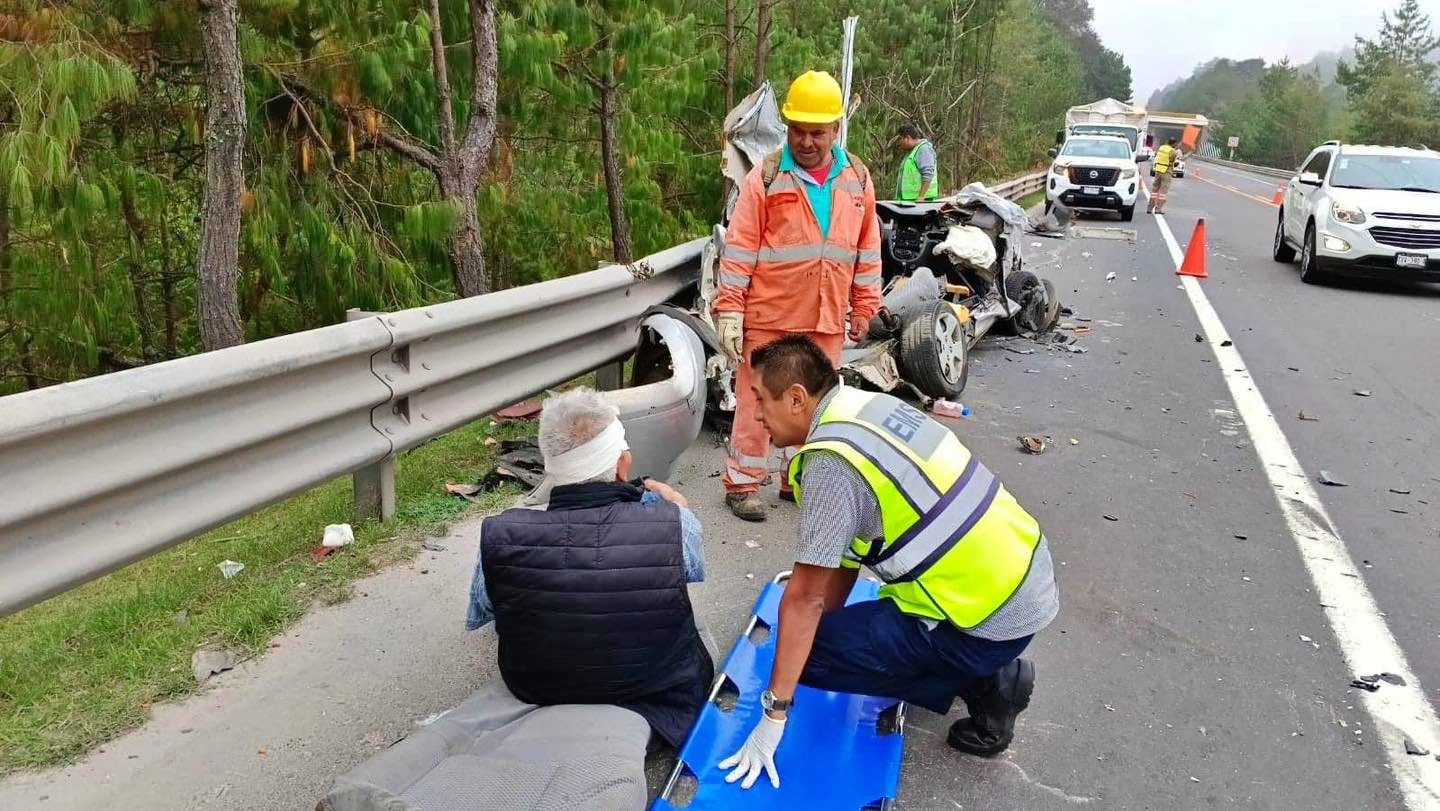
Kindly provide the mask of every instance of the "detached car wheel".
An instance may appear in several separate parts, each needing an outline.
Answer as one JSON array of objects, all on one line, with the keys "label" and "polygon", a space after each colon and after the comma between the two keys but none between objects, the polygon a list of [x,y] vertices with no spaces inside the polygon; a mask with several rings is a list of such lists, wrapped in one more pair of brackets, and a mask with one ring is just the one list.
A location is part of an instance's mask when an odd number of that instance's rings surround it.
[{"label": "detached car wheel", "polygon": [[903,377],[927,396],[937,398],[954,398],[964,390],[968,375],[968,348],[966,331],[953,307],[943,300],[926,303],[909,321],[901,333],[899,359]]},{"label": "detached car wheel", "polygon": [[1058,305],[1052,309],[1050,303],[1052,287],[1045,286],[1035,274],[1028,271],[1021,270],[1006,274],[1005,281],[1005,295],[1018,306],[1018,310],[1008,323],[1011,333],[1018,335],[1030,335],[1046,331],[1051,325],[1053,311],[1058,317]]}]

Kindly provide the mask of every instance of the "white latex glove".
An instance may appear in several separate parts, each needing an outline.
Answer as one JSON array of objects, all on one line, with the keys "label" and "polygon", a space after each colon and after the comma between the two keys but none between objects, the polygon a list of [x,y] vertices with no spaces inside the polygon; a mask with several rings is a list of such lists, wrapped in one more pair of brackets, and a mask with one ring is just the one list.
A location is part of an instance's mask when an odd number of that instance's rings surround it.
[{"label": "white latex glove", "polygon": [[722,349],[728,358],[737,364],[741,362],[743,350],[743,313],[731,311],[717,313],[716,324],[718,336]]},{"label": "white latex glove", "polygon": [[762,712],[762,718],[739,751],[719,764],[720,769],[736,768],[726,777],[726,783],[733,783],[744,775],[744,780],[741,784],[742,789],[750,789],[763,770],[767,772],[773,787],[779,789],[780,781],[773,757],[783,735],[786,721],[773,719]]}]

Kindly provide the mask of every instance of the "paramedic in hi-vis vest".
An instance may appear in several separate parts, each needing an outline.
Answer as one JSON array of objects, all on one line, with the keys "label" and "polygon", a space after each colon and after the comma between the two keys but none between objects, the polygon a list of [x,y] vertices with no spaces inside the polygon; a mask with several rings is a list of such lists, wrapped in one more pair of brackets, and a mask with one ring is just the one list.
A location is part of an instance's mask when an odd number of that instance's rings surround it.
[{"label": "paramedic in hi-vis vest", "polygon": [[[1050,547],[1040,527],[1000,482],[948,429],[895,397],[843,386],[827,355],[805,336],[790,336],[758,349],[751,358],[760,416],[777,443],[804,443],[791,465],[790,478],[802,513],[797,559],[779,607],[776,652],[768,689],[759,697],[764,713],[740,750],[719,765],[748,789],[763,771],[778,788],[780,766],[826,755],[822,752],[786,752],[781,741],[790,712],[805,713],[805,695],[796,696],[797,683],[823,690],[896,698],[944,715],[958,696],[970,713],[949,728],[948,745],[966,753],[994,757],[1010,745],[1017,715],[1028,706],[1035,679],[1034,665],[1018,656],[1059,611]],[[884,581],[877,600],[844,606],[862,564]]]},{"label": "paramedic in hi-vis vest", "polygon": [[929,140],[923,138],[919,129],[913,124],[903,124],[897,131],[897,147],[906,154],[902,161],[897,190],[897,199],[903,201],[925,201],[938,199],[939,182],[936,151]]},{"label": "paramedic in hi-vis vest", "polygon": [[1171,138],[1157,150],[1154,165],[1154,181],[1147,207],[1147,213],[1163,213],[1172,180],[1174,164],[1180,153],[1176,145],[1176,139]]},{"label": "paramedic in hi-vis vest", "polygon": [[[726,233],[719,271],[719,292],[715,306],[717,332],[723,350],[738,367],[735,390],[737,401],[724,482],[726,504],[738,518],[763,522],[768,509],[757,493],[771,472],[772,438],[757,419],[750,383],[753,373],[745,359],[753,349],[791,333],[808,334],[837,365],[847,333],[853,339],[864,337],[881,304],[881,246],[874,191],[866,167],[836,143],[844,111],[841,88],[830,74],[812,71],[799,76],[789,88],[782,112],[789,126],[784,148],[766,158],[744,179]],[[780,498],[793,501],[788,485],[782,482]],[[786,463],[794,449],[785,450]]]}]

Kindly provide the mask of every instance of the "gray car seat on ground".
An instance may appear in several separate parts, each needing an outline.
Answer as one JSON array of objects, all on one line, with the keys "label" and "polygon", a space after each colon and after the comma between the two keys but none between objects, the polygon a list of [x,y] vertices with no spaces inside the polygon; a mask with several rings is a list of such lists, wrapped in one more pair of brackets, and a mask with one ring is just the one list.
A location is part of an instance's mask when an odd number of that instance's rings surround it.
[{"label": "gray car seat on ground", "polygon": [[317,803],[317,811],[474,811],[478,809],[529,809],[536,811],[598,809],[631,811],[646,806],[647,792],[644,764],[650,730],[646,721],[635,712],[610,705],[564,705],[541,707],[518,701],[498,679],[420,730],[337,778],[329,793]]}]

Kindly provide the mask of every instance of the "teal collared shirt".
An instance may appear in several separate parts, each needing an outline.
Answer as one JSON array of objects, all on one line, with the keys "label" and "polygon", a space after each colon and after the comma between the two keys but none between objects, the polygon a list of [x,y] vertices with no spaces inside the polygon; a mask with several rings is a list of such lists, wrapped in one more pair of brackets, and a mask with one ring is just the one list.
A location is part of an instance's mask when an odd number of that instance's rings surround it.
[{"label": "teal collared shirt", "polygon": [[796,164],[787,143],[783,148],[778,170],[792,173],[804,185],[807,197],[823,238],[827,238],[831,219],[833,182],[845,168],[850,165],[846,151],[837,145],[832,145],[832,153],[833,159],[828,176],[823,184],[817,183],[810,173]]}]

